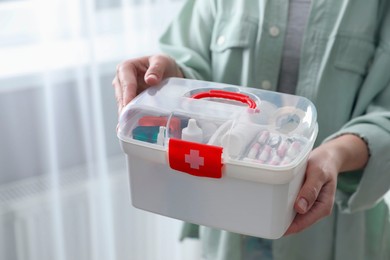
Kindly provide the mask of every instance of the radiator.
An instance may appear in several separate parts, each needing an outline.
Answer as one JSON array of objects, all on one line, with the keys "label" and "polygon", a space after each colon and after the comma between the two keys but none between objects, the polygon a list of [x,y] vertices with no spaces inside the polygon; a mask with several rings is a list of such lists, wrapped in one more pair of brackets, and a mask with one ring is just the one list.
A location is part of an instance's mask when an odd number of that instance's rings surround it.
[{"label": "radiator", "polygon": [[[0,260],[123,260],[164,260],[169,259],[176,260],[200,260],[199,245],[196,240],[187,240],[181,244],[178,239],[182,222],[135,209],[130,202],[130,194],[124,157],[110,159],[108,175],[104,177],[104,182],[87,174],[85,167],[79,167],[59,174],[60,178],[55,177],[55,190],[53,186],[53,177],[47,176],[38,177],[0,186]],[[105,194],[103,190],[108,190],[110,194]]]}]

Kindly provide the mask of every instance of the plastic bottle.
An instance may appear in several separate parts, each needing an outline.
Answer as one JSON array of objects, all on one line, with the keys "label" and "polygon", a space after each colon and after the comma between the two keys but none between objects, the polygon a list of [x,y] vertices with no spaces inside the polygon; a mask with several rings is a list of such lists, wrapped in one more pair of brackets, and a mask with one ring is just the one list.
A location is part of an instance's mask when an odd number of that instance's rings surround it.
[{"label": "plastic bottle", "polygon": [[162,126],[159,127],[159,132],[157,136],[157,143],[158,145],[162,145],[163,147],[164,143],[165,135],[166,127]]},{"label": "plastic bottle", "polygon": [[201,128],[199,128],[197,124],[195,119],[190,119],[188,122],[188,126],[182,130],[182,140],[186,140],[186,141],[202,143],[203,141],[203,132]]}]

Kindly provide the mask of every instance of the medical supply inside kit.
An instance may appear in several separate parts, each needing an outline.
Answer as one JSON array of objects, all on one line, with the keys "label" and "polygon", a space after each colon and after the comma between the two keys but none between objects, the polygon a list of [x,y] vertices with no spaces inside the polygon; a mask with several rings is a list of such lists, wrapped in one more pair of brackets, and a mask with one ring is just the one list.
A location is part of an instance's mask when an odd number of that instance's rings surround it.
[{"label": "medical supply inside kit", "polygon": [[118,137],[123,150],[127,156],[130,179],[131,200],[134,206],[141,209],[189,222],[253,236],[274,239],[281,237],[291,223],[295,215],[293,206],[304,177],[308,155],[312,148],[318,132],[315,106],[307,99],[302,97],[257,89],[210,82],[175,78],[169,78],[156,87],[150,87],[135,98],[124,108],[119,119]]}]

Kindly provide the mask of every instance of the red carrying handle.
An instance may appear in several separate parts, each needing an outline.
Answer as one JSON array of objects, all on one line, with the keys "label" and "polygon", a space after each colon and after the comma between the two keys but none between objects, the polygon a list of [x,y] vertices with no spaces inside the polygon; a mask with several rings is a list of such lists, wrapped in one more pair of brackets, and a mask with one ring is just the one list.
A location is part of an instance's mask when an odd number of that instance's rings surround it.
[{"label": "red carrying handle", "polygon": [[196,99],[209,98],[219,98],[232,100],[237,101],[244,103],[245,103],[252,109],[256,109],[257,105],[255,101],[248,96],[244,94],[235,92],[231,92],[222,90],[210,90],[206,92],[201,92],[193,95],[192,98]]}]

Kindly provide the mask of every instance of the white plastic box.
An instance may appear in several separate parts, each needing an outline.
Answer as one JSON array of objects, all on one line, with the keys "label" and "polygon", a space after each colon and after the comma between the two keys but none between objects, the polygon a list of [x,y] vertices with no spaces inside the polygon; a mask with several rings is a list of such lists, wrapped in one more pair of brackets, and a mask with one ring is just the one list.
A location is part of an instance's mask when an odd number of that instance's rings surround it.
[{"label": "white plastic box", "polygon": [[134,207],[189,222],[253,236],[274,239],[281,237],[289,226],[295,215],[293,205],[303,180],[308,155],[312,148],[317,135],[316,109],[307,98],[256,89],[209,82],[174,78],[169,78],[157,87],[151,87],[139,95],[126,106],[119,119],[118,135],[123,150],[127,155],[131,189],[131,197]]}]

